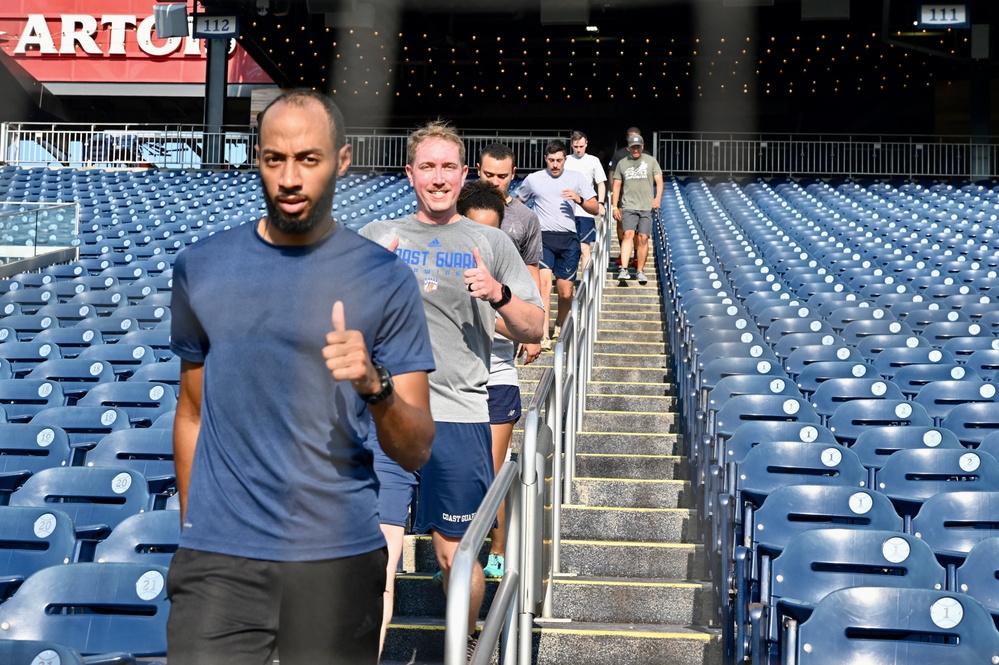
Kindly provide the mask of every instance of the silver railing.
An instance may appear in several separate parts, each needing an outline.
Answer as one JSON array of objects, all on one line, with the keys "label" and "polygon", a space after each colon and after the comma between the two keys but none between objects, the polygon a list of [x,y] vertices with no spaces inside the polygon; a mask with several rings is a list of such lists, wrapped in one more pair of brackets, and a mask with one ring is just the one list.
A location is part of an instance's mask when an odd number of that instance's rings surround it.
[{"label": "silver railing", "polygon": [[654,153],[666,173],[676,175],[717,175],[750,176],[757,175],[799,177],[953,178],[984,179],[999,176],[999,145],[972,141],[969,137],[955,136],[848,135],[782,135],[664,132],[656,132],[653,137]]},{"label": "silver railing", "polygon": [[[67,124],[10,122],[0,125],[0,162],[22,166],[93,168],[241,169],[253,167],[257,135],[255,127],[226,127],[216,133],[200,125],[157,126],[142,124]],[[469,164],[474,165],[482,148],[493,142],[503,142],[515,152],[519,171],[528,172],[542,168],[544,147],[549,140],[557,138],[568,141],[569,131],[545,130],[502,131],[464,130],[459,132],[466,143]],[[398,171],[406,166],[408,131],[367,129],[351,129],[347,136],[353,150],[352,165],[357,169]]]},{"label": "silver railing", "polygon": [[75,259],[78,254],[79,205],[75,203],[18,203],[0,202],[0,278],[37,268],[37,257],[44,256],[60,261]]},{"label": "silver railing", "polygon": [[532,662],[534,620],[553,618],[551,578],[560,574],[560,506],[570,493],[575,464],[575,435],[581,425],[602,294],[610,249],[609,228],[613,221],[609,216],[598,228],[591,258],[585,269],[572,306],[554,348],[554,367],[543,372],[524,416],[524,442],[518,459],[503,465],[460,543],[452,564],[447,599],[444,665],[463,665],[466,661],[466,638],[472,573],[478,554],[502,504],[506,500],[507,540],[504,576],[488,612],[472,663],[478,665],[489,663],[493,650],[500,644],[502,665],[527,665]]}]

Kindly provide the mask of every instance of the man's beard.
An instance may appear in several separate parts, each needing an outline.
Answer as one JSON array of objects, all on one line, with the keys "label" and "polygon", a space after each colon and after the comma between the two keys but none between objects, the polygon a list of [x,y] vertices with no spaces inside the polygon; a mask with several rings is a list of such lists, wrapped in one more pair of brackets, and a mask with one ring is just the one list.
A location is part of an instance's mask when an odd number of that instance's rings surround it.
[{"label": "man's beard", "polygon": [[281,232],[290,235],[302,235],[307,234],[330,216],[336,189],[336,176],[333,176],[323,189],[319,197],[309,209],[305,218],[297,219],[287,217],[275,203],[265,190],[264,197],[268,218],[268,222]]}]

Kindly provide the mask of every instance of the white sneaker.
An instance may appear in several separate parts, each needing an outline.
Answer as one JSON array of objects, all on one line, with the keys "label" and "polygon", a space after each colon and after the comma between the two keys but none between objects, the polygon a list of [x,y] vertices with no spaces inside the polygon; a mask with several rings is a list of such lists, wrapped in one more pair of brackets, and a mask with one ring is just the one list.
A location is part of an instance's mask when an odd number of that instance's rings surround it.
[{"label": "white sneaker", "polygon": [[626,268],[622,268],[616,278],[620,281],[631,279],[631,276],[629,272]]},{"label": "white sneaker", "polygon": [[648,283],[648,279],[643,271],[637,271],[636,278],[639,284],[644,286]]}]

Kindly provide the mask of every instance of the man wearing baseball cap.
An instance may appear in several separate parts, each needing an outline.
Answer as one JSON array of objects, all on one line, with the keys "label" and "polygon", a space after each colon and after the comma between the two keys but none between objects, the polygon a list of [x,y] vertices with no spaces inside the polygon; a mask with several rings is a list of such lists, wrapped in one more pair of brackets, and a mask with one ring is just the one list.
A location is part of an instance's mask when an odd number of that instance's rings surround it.
[{"label": "man wearing baseball cap", "polygon": [[637,252],[637,270],[634,276],[641,286],[648,282],[644,269],[648,254],[648,243],[652,230],[652,211],[660,208],[663,185],[663,179],[661,167],[655,158],[643,152],[644,140],[641,135],[635,134],[628,137],[628,156],[617,163],[614,168],[612,188],[612,208],[614,219],[622,225],[623,233],[621,244],[621,268],[618,275],[619,285],[625,286],[632,277],[628,269],[633,249]]}]

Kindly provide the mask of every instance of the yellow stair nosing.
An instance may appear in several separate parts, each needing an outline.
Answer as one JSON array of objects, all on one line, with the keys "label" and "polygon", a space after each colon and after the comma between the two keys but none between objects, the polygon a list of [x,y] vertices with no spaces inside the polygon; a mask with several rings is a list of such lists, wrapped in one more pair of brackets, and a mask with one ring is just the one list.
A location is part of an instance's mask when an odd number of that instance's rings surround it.
[{"label": "yellow stair nosing", "polygon": [[697,544],[689,543],[651,542],[623,541],[614,541],[587,539],[564,539],[560,540],[562,544],[579,545],[589,545],[613,547],[638,547],[668,549],[680,549],[693,550],[697,548]]},{"label": "yellow stair nosing", "polygon": [[608,586],[626,586],[656,588],[700,589],[704,585],[688,582],[664,582],[642,581],[618,581],[605,579],[601,580],[593,579],[586,579],[563,577],[559,577],[552,579],[556,584],[560,584],[586,586],[595,586],[599,585]]},{"label": "yellow stair nosing", "polygon": [[657,639],[688,639],[698,641],[709,642],[715,640],[714,636],[704,633],[693,632],[687,633],[640,631],[617,631],[605,629],[575,629],[571,628],[542,626],[533,628],[533,632],[540,633],[573,635],[619,637],[624,636],[636,638]]},{"label": "yellow stair nosing", "polygon": [[686,484],[690,482],[689,480],[669,479],[647,479],[600,477],[581,477],[577,476],[572,480],[576,481],[607,482],[632,483],[641,484],[655,483],[676,484]]}]

